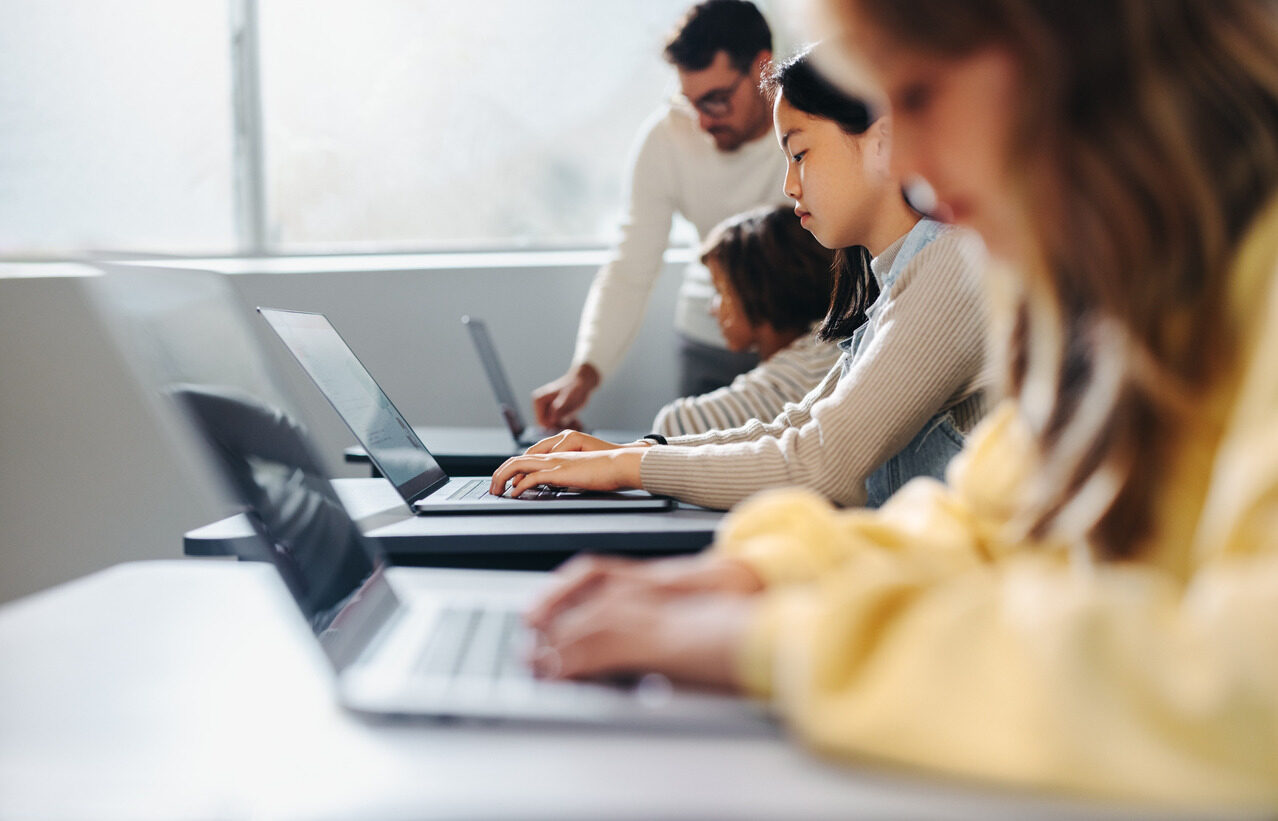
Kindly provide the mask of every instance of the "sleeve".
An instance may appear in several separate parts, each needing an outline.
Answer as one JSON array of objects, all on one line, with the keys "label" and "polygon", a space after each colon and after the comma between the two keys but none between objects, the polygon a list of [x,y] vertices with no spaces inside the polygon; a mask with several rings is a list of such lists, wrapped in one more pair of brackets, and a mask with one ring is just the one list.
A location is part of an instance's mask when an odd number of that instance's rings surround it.
[{"label": "sleeve", "polygon": [[752,370],[735,378],[730,385],[705,394],[677,399],[662,408],[654,421],[654,430],[669,438],[705,433],[714,430],[730,430],[744,425],[751,420],[772,420],[784,411],[787,404],[799,403],[818,385],[839,357],[839,350],[833,345],[801,338],[798,342],[779,352]]},{"label": "sleeve", "polygon": [[621,238],[610,261],[596,275],[588,293],[579,326],[573,364],[590,363],[605,377],[615,370],[638,333],[651,292],[660,273],[675,210],[677,185],[673,146],[662,128],[663,118],[656,118],[644,134],[632,156],[628,189],[628,211],[621,227]]},{"label": "sleeve", "polygon": [[917,254],[898,280],[893,299],[878,316],[876,334],[858,353],[847,374],[838,379],[829,396],[810,406],[798,407],[797,419],[778,419],[772,426],[752,425],[727,433],[680,439],[670,443],[681,447],[654,447],[644,453],[641,463],[641,476],[645,489],[709,507],[726,508],[763,489],[790,486],[808,488],[844,507],[864,503],[866,477],[903,446],[937,413],[977,382],[983,369],[987,310],[980,273],[984,253],[979,241],[963,231],[944,234]]},{"label": "sleeve", "polygon": [[[913,481],[878,512],[837,512],[821,501],[793,492],[762,497],[732,516],[714,549],[750,561],[768,581],[741,656],[741,676],[751,691],[772,698],[778,710],[811,746],[837,756],[880,759],[1024,787],[1173,803],[1278,802],[1278,540],[1271,531],[1262,547],[1203,564],[1186,582],[1150,564],[1071,562],[1061,547],[1000,549],[1001,500],[1023,473],[1025,442],[1007,434],[1011,413],[1003,412],[974,434],[975,450],[951,468],[950,489],[930,480]],[[1270,512],[1278,488],[1269,486]]]}]

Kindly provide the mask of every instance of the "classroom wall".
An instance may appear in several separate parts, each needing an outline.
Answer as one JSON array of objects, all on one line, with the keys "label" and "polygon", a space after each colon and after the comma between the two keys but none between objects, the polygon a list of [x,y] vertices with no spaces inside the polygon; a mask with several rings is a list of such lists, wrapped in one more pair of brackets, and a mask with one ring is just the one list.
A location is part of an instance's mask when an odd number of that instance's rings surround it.
[{"label": "classroom wall", "polygon": [[[157,428],[157,419],[138,391],[87,301],[83,281],[95,271],[86,267],[26,265],[0,268],[0,555],[0,601],[6,601],[122,561],[180,556],[182,532],[220,517],[227,509],[210,482]],[[410,421],[419,424],[490,425],[499,421],[487,385],[458,318],[467,312],[486,318],[518,392],[522,394],[560,373],[570,357],[579,313],[594,265],[534,266],[282,274],[241,273],[227,276],[246,307],[265,305],[323,311],[330,318]],[[585,415],[588,423],[646,429],[657,407],[674,395],[676,343],[669,329],[680,267],[670,263],[659,282],[640,336],[621,370],[603,386]],[[362,469],[340,463],[341,449],[354,442],[329,407],[280,348],[267,350],[299,403],[331,467],[338,475],[367,475]]]}]

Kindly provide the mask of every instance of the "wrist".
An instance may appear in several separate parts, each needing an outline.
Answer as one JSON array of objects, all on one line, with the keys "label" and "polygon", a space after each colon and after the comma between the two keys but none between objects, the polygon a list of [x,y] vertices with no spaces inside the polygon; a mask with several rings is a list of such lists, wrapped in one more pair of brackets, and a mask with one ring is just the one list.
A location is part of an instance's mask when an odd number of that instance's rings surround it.
[{"label": "wrist", "polygon": [[623,447],[612,451],[614,452],[623,486],[633,488],[642,488],[641,469],[641,464],[643,453],[642,449]]},{"label": "wrist", "polygon": [[572,370],[572,376],[574,381],[589,391],[593,391],[600,383],[602,378],[598,369],[589,362],[582,362],[575,365]]}]

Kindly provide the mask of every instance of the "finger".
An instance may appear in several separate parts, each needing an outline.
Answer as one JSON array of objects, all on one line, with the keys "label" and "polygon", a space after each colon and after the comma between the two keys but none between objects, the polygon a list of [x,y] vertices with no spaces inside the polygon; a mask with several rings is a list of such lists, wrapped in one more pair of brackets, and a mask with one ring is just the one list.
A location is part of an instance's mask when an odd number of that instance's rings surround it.
[{"label": "finger", "polygon": [[584,396],[578,397],[575,391],[562,391],[550,406],[551,427],[569,427],[566,424],[584,404]]},{"label": "finger", "polygon": [[524,456],[516,456],[505,461],[492,475],[489,492],[494,495],[500,495],[504,492],[508,482],[539,466],[539,462],[535,459],[530,459]]},{"label": "finger", "polygon": [[526,624],[537,629],[545,629],[559,613],[585,598],[605,580],[618,561],[609,557],[581,556],[570,560],[555,573],[560,579],[525,615]]},{"label": "finger", "polygon": [[636,662],[644,653],[633,636],[607,626],[599,627],[593,614],[583,614],[580,618],[549,636],[545,644],[547,660],[553,659],[553,668],[548,664],[544,670],[544,677],[559,679],[584,678],[632,671],[638,666]]},{"label": "finger", "polygon": [[525,455],[532,455],[546,453],[556,450],[559,443],[569,432],[565,431],[558,434],[544,438],[533,445],[525,451]]},{"label": "finger", "polygon": [[532,394],[532,405],[538,425],[548,428],[552,415],[552,407],[558,396],[558,390],[548,389],[548,386],[543,386]]},{"label": "finger", "polygon": [[546,441],[551,443],[550,452],[581,451],[586,449],[584,435],[576,431],[570,430],[564,430],[564,431]]},{"label": "finger", "polygon": [[527,491],[540,485],[545,485],[555,487],[564,487],[556,477],[558,466],[543,470],[536,470],[517,478],[511,486],[509,494],[512,498],[517,498]]}]

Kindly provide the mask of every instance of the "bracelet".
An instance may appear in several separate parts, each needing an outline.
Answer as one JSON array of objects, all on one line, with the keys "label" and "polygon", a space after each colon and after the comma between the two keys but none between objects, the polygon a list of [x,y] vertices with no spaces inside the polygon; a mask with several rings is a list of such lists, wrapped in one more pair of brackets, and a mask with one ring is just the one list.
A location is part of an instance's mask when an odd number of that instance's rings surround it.
[{"label": "bracelet", "polygon": [[666,437],[660,434],[654,433],[649,433],[642,437],[645,440],[651,440],[654,444],[661,445],[667,445],[668,443]]}]

